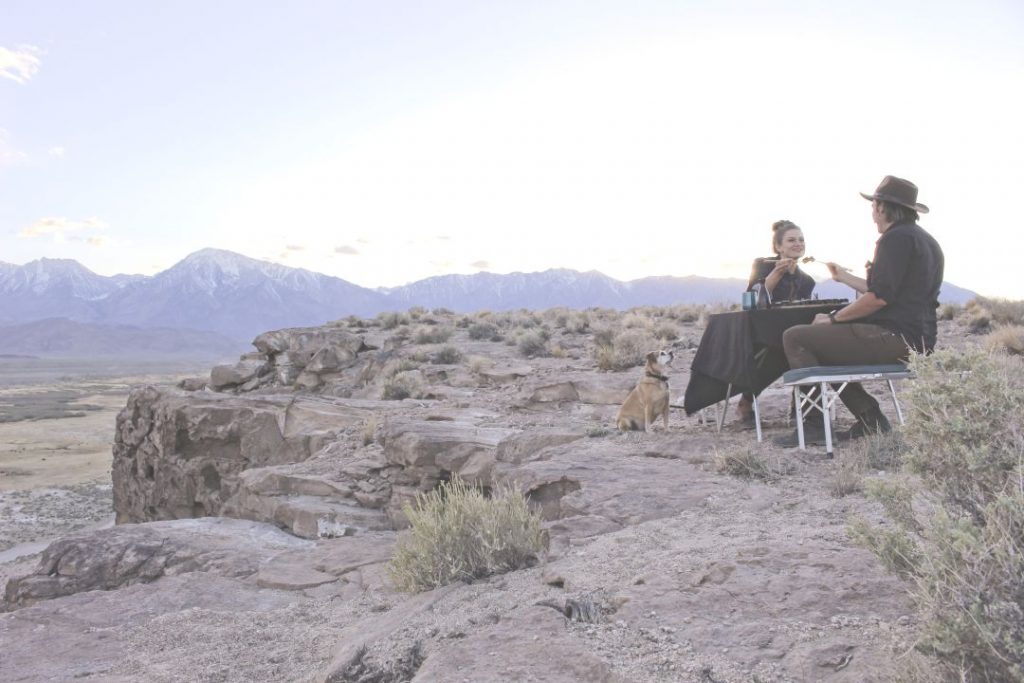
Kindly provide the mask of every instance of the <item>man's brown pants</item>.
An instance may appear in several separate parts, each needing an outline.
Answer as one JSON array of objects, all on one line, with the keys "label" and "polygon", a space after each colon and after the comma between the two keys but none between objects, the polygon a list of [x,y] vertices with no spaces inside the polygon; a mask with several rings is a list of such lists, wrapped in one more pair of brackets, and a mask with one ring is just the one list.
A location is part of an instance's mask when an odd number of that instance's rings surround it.
[{"label": "man's brown pants", "polygon": [[[906,361],[909,354],[908,347],[902,337],[877,325],[860,323],[798,325],[787,329],[783,336],[784,350],[790,367],[794,369],[817,366],[889,364]],[[867,393],[859,383],[851,383],[840,393],[840,399],[857,418],[875,413],[879,410],[877,401]]]}]

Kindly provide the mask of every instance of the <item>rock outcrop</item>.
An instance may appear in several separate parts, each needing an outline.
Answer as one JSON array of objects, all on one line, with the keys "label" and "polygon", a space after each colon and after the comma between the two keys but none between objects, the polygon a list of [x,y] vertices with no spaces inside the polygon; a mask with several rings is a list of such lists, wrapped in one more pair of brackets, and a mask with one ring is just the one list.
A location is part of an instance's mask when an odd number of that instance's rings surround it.
[{"label": "rock outcrop", "polygon": [[[507,681],[683,681],[886,680],[893,671],[887,637],[911,631],[902,587],[845,539],[846,518],[852,510],[872,514],[871,503],[823,495],[833,463],[806,457],[774,486],[720,475],[712,465],[717,450],[754,447],[752,434],[727,427],[722,435],[674,412],[669,430],[629,435],[612,431],[614,414],[641,371],[597,372],[591,335],[554,330],[554,355],[523,360],[511,343],[469,339],[470,321],[454,314],[417,312],[416,323],[446,342],[416,344],[411,329],[384,330],[376,320],[264,333],[238,363],[213,369],[209,381],[135,388],[116,424],[113,477],[117,527],[66,538],[48,547],[35,571],[8,582],[0,630],[8,655],[0,664],[0,678],[34,681],[102,676],[104,680]],[[505,484],[520,488],[544,519],[548,546],[541,565],[467,585],[456,584],[413,597],[393,592],[384,566],[405,523],[403,506],[455,474],[487,490]],[[382,400],[390,380],[410,372],[421,390],[403,400]],[[761,399],[766,423],[783,424],[789,397],[768,392]],[[681,395],[687,373],[672,372],[673,395]]]}]

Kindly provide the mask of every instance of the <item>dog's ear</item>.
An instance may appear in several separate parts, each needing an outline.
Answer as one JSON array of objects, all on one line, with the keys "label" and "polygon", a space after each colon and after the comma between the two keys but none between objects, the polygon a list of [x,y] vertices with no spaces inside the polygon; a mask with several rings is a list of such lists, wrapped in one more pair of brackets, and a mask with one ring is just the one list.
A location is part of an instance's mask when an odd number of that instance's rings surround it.
[{"label": "dog's ear", "polygon": [[652,363],[656,363],[658,358],[658,352],[652,351],[647,354],[646,357],[647,362]]}]

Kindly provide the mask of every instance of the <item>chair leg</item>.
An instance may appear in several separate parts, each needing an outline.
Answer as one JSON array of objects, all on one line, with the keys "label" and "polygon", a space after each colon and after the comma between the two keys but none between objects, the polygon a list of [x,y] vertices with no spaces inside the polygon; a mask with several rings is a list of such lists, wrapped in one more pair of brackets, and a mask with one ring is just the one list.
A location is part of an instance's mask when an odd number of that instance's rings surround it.
[{"label": "chair leg", "polygon": [[829,400],[828,394],[829,388],[827,382],[822,382],[821,385],[819,398],[822,404],[822,411],[825,435],[826,449],[826,457],[833,458],[832,437],[831,425],[832,423],[832,408],[834,404],[834,400]]},{"label": "chair leg", "polygon": [[893,380],[889,379],[887,382],[892,398],[895,410],[900,424],[905,425],[904,417],[896,396]]},{"label": "chair leg", "polygon": [[762,429],[757,395],[753,395],[753,407],[755,419],[755,424],[757,440],[758,443],[762,442]]},{"label": "chair leg", "polygon": [[803,419],[804,415],[803,408],[803,400],[800,395],[799,386],[794,386],[793,391],[793,398],[796,406],[798,442],[800,450],[806,450]]}]

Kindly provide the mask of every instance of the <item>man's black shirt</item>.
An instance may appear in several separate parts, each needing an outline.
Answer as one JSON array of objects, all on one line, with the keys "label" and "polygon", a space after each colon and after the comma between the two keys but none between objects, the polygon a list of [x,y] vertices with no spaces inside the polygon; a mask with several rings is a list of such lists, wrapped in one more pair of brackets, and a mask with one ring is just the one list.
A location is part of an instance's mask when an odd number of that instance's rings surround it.
[{"label": "man's black shirt", "polygon": [[893,225],[877,240],[874,258],[867,275],[868,290],[886,302],[886,307],[861,321],[876,324],[901,335],[909,345],[920,352],[933,350],[936,342],[938,298],[944,271],[944,255],[937,241],[916,223],[905,222]]}]

